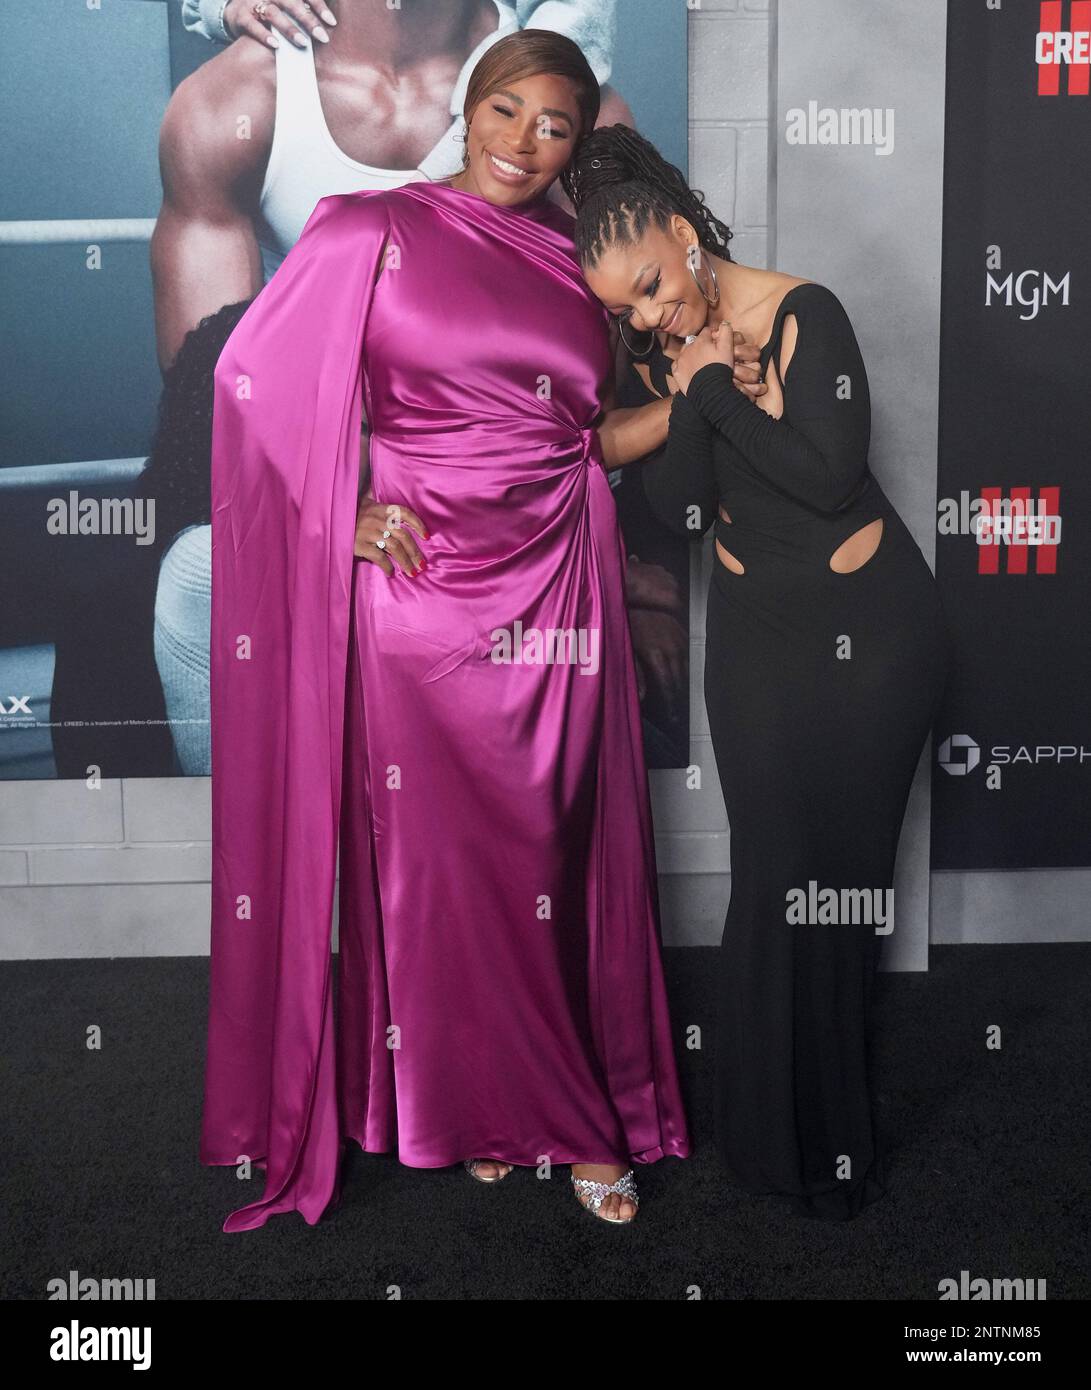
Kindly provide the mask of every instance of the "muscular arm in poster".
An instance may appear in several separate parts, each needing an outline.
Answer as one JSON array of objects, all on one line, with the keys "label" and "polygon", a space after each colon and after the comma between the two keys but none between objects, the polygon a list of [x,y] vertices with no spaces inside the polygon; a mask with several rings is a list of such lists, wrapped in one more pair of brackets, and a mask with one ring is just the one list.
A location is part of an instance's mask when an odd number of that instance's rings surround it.
[{"label": "muscular arm in poster", "polygon": [[178,86],[167,107],[160,133],[159,155],[163,197],[151,246],[158,359],[163,371],[171,364],[186,333],[205,316],[257,294],[263,283],[261,259],[253,224],[270,147],[275,107],[275,53],[256,44],[235,44],[201,66]]}]

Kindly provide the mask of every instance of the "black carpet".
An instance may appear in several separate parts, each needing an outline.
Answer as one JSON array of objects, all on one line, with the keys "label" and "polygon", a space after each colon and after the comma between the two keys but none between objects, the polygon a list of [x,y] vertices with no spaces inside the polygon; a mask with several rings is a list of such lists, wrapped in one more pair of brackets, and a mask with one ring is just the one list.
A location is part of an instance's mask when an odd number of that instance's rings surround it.
[{"label": "black carpet", "polygon": [[[712,948],[666,951],[673,1021],[679,1041],[690,1024],[702,1025],[705,1048],[679,1052],[695,1154],[637,1168],[642,1207],[633,1226],[611,1226],[579,1209],[563,1167],[547,1182],[520,1168],[494,1187],[475,1182],[461,1169],[415,1170],[349,1145],[340,1206],[311,1228],[295,1213],[275,1217],[261,1230],[225,1235],[220,1227],[228,1212],[260,1195],[264,1176],[242,1184],[230,1168],[202,1168],[197,1157],[206,1016],[207,960],[189,958],[6,962],[3,969],[5,1222],[3,1298],[43,1299],[51,1277],[155,1279],[155,1299],[387,1299],[392,1285],[413,1299],[686,1299],[696,1285],[705,1299],[937,1300],[937,1282],[967,1269],[972,1277],[1046,1279],[1049,1300],[1088,1297],[1088,1009],[1091,944],[934,947],[929,974],[882,974],[878,984],[880,1119],[890,1147],[890,1192],[854,1221],[839,1224],[797,1219],[772,1198],[751,1197],[729,1187],[720,1174],[710,1130]],[[88,1029],[101,1028],[102,1050],[87,1049]],[[990,1024],[1001,1029],[1001,1049],[985,1046]]]}]

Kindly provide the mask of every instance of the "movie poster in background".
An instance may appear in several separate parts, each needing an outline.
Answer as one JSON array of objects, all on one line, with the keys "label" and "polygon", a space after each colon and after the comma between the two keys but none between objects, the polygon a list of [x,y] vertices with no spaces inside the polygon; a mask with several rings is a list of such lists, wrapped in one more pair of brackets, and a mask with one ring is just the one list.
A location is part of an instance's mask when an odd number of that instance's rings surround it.
[{"label": "movie poster in background", "polygon": [[[7,31],[0,92],[7,175],[0,192],[0,275],[8,325],[2,347],[3,457],[0,466],[0,531],[6,574],[0,608],[0,780],[210,774],[208,655],[211,556],[208,504],[213,366],[227,335],[277,266],[320,195],[405,182],[384,160],[382,141],[347,158],[334,142],[322,106],[351,119],[352,80],[323,78],[321,56],[280,84],[276,140],[251,139],[246,160],[224,167],[214,130],[238,117],[223,81],[183,82],[231,47],[215,39],[215,0],[50,0],[35,7],[33,25],[21,0],[0,0]],[[687,167],[686,6],[654,0],[427,0],[429,11],[447,7],[456,18],[447,65],[456,80],[421,106],[419,143],[402,174],[439,179],[460,168],[461,95],[473,63],[494,39],[523,26],[553,28],[577,39],[603,84],[603,121],[632,123],[684,171]],[[647,509],[636,465],[610,475],[630,559],[630,612],[641,681],[645,750],[651,768],[689,764],[688,542],[659,527]],[[254,51],[219,67],[236,73],[279,60],[245,35]],[[619,404],[639,404],[631,376],[620,380]],[[351,184],[323,185],[331,158]],[[403,14],[422,0],[400,0]]]},{"label": "movie poster in background", "polygon": [[1007,0],[1001,5],[949,3],[936,572],[957,649],[956,667],[934,732],[933,869],[1044,868],[1091,865],[1091,551],[1087,542],[1091,505],[1091,394],[1089,390],[1091,213],[1088,174],[1091,151],[1091,0]]}]

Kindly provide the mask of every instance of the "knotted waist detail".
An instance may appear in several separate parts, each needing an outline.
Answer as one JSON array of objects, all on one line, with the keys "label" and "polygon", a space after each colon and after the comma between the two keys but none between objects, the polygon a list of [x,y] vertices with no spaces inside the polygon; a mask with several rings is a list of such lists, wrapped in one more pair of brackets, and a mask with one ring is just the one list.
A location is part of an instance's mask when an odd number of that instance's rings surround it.
[{"label": "knotted waist detail", "polygon": [[575,425],[568,421],[527,415],[509,419],[479,418],[459,424],[459,440],[465,446],[456,460],[451,459],[449,446],[451,422],[445,420],[443,428],[401,429],[383,420],[371,432],[372,441],[402,459],[417,459],[440,465],[450,462],[463,465],[468,457],[482,467],[516,468],[526,466],[537,472],[543,465],[563,469],[604,463],[597,427]]}]

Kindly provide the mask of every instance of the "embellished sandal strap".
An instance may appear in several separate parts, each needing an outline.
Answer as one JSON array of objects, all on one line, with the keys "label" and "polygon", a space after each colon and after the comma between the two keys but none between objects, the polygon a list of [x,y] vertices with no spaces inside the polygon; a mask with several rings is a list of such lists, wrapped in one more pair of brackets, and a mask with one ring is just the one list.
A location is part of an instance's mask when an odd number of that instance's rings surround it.
[{"label": "embellished sandal strap", "polygon": [[478,1165],[484,1162],[492,1162],[510,1169],[512,1165],[508,1164],[506,1161],[480,1157],[463,1159],[463,1165],[467,1172],[475,1176]]},{"label": "embellished sandal strap", "polygon": [[572,1176],[571,1181],[578,1192],[586,1193],[588,1197],[586,1204],[591,1210],[597,1210],[606,1196],[611,1193],[616,1193],[632,1201],[635,1207],[639,1208],[639,1199],[636,1188],[634,1169],[630,1169],[612,1184]]}]

